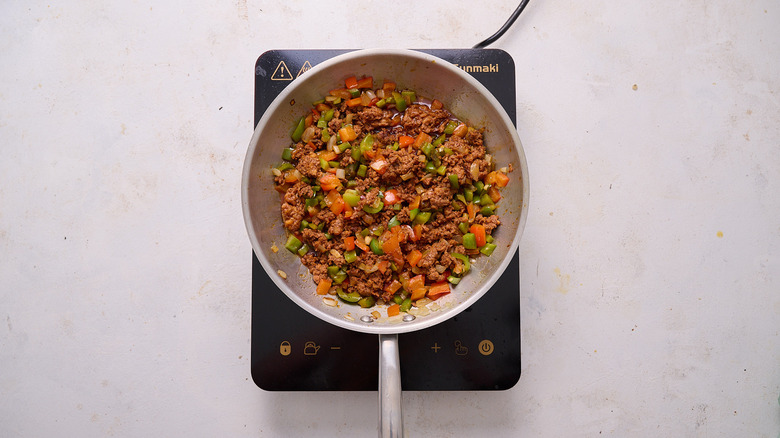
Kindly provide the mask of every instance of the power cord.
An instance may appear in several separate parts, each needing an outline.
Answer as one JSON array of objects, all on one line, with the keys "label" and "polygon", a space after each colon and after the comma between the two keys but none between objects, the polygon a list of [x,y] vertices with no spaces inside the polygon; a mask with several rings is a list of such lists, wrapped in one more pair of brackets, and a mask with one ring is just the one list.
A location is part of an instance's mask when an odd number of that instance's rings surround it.
[{"label": "power cord", "polygon": [[513,24],[526,6],[529,0],[522,0],[518,6],[515,10],[510,17],[498,31],[486,39],[472,47],[476,49],[486,47],[494,42],[502,36]]}]

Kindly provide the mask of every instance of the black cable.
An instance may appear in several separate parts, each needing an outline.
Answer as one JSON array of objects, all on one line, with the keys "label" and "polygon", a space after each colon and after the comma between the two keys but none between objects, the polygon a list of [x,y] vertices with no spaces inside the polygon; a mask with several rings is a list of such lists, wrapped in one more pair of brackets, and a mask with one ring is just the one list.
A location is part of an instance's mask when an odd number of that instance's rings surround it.
[{"label": "black cable", "polygon": [[522,0],[518,6],[515,10],[510,17],[498,31],[486,39],[472,47],[476,49],[485,47],[491,44],[501,37],[513,24],[526,6],[529,0]]}]

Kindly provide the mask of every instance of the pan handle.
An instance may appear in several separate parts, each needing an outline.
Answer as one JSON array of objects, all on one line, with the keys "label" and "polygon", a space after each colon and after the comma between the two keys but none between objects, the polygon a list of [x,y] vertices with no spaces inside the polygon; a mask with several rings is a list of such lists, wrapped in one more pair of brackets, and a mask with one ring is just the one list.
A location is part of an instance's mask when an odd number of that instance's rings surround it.
[{"label": "pan handle", "polygon": [[379,438],[391,438],[403,437],[402,398],[402,390],[400,370],[400,363],[397,334],[379,334]]}]

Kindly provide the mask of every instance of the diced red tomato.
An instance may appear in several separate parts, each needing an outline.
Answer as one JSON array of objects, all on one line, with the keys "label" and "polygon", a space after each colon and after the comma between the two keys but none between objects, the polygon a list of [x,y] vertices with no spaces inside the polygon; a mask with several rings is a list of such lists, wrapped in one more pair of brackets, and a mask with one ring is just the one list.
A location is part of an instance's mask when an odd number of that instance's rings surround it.
[{"label": "diced red tomato", "polygon": [[330,278],[321,279],[316,288],[316,293],[320,295],[326,295],[328,292],[332,284],[332,280]]},{"label": "diced red tomato", "polygon": [[409,271],[405,271],[398,275],[398,277],[400,282],[405,290],[409,290],[409,286],[408,288],[410,278],[411,276]]},{"label": "diced red tomato", "polygon": [[406,147],[414,143],[414,138],[409,136],[404,135],[400,135],[398,139],[400,148],[401,147]]},{"label": "diced red tomato", "polygon": [[408,285],[407,290],[412,291],[419,289],[425,286],[425,276],[421,274],[411,278],[408,282]]},{"label": "diced red tomato", "polygon": [[345,86],[347,89],[351,89],[359,87],[358,86],[358,82],[356,77],[354,76],[347,78],[345,81]]},{"label": "diced red tomato", "polygon": [[496,170],[495,175],[495,185],[499,187],[504,187],[508,184],[510,180],[509,176],[502,172],[497,172]]},{"label": "diced red tomato", "polygon": [[493,171],[487,174],[484,180],[485,184],[489,184],[493,185],[497,187],[505,187],[509,182],[509,177],[505,173],[497,171]]},{"label": "diced red tomato", "polygon": [[345,218],[349,218],[352,217],[353,213],[353,209],[350,205],[345,202],[344,207],[344,214]]},{"label": "diced red tomato", "polygon": [[487,191],[487,192],[491,199],[494,203],[498,203],[501,199],[501,195],[499,189],[495,186],[490,186]]},{"label": "diced red tomato", "polygon": [[431,104],[431,109],[441,109],[443,106],[442,102],[437,99],[434,99]]},{"label": "diced red tomato", "polygon": [[371,162],[370,167],[376,171],[377,173],[382,174],[384,173],[389,165],[388,161],[381,157]]},{"label": "diced red tomato", "polygon": [[362,89],[369,88],[373,88],[373,80],[372,76],[366,76],[368,77],[364,77],[357,81],[357,85],[356,83],[357,88]]},{"label": "diced red tomato", "polygon": [[356,140],[357,136],[352,126],[350,125],[346,125],[339,130],[339,135],[342,142]]},{"label": "diced red tomato", "polygon": [[397,203],[401,201],[401,200],[396,189],[391,189],[384,192],[384,203],[387,205],[392,205]]},{"label": "diced red tomato", "polygon": [[385,289],[388,293],[393,294],[399,290],[402,286],[402,285],[399,281],[394,279]]},{"label": "diced red tomato", "polygon": [[315,107],[315,109],[321,113],[327,111],[331,109],[331,106],[325,103],[318,103]]},{"label": "diced red tomato", "polygon": [[312,125],[313,123],[313,116],[314,115],[310,114],[306,116],[304,120],[305,120],[305,126],[308,127]]},{"label": "diced red tomato", "polygon": [[399,244],[398,233],[394,231],[382,244],[382,249],[385,254],[389,254],[392,258],[394,262],[398,265],[402,266],[404,262],[404,258]]},{"label": "diced red tomato", "polygon": [[407,260],[412,267],[416,266],[419,261],[422,257],[422,254],[420,250],[414,249],[407,256]]},{"label": "diced red tomato", "polygon": [[426,143],[430,143],[432,141],[432,137],[424,132],[420,132],[416,138],[415,137],[414,147],[419,148],[424,144]]},{"label": "diced red tomato", "polygon": [[377,266],[380,272],[383,274],[386,272],[390,264],[390,262],[386,260],[382,260],[378,262]]},{"label": "diced red tomato", "polygon": [[324,173],[319,179],[320,185],[322,189],[326,191],[330,191],[340,186],[341,182],[338,177],[334,174],[328,173]]},{"label": "diced red tomato", "polygon": [[412,291],[410,297],[412,301],[416,301],[426,296],[428,289],[427,287],[422,287]]},{"label": "diced red tomato", "polygon": [[319,158],[321,158],[326,161],[333,161],[339,156],[333,151],[324,150],[319,152],[318,153]]},{"label": "diced red tomato", "polygon": [[337,215],[344,211],[344,207],[346,204],[342,197],[337,190],[334,189],[329,191],[326,197],[326,202],[333,213]]},{"label": "diced red tomato", "polygon": [[480,247],[484,246],[486,243],[486,231],[484,226],[480,224],[473,224],[469,229],[470,232],[474,234],[477,246]]},{"label": "diced red tomato", "polygon": [[435,300],[444,295],[450,293],[450,288],[449,284],[446,280],[440,282],[434,283],[430,288],[427,295],[431,299]]},{"label": "diced red tomato", "polygon": [[345,250],[350,251],[355,249],[355,237],[353,236],[348,236],[343,239]]},{"label": "diced red tomato", "polygon": [[409,206],[409,210],[418,209],[421,201],[421,197],[420,195],[416,195],[412,202],[410,202]]},{"label": "diced red tomato", "polygon": [[388,317],[390,317],[395,316],[400,314],[400,305],[396,304],[393,304],[387,308],[387,313]]},{"label": "diced red tomato", "polygon": [[351,97],[351,93],[345,88],[341,88],[343,89],[338,89],[330,90],[329,93],[332,96],[337,97],[343,99],[350,99]]},{"label": "diced red tomato", "polygon": [[395,90],[396,86],[396,85],[394,82],[390,81],[384,81],[382,88],[385,92],[391,92]]}]

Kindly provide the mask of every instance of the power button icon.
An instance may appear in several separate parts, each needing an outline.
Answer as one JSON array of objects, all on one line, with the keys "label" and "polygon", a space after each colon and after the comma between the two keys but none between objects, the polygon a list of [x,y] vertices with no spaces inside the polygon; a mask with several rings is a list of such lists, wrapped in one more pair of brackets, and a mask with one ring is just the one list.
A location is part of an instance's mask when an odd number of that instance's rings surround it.
[{"label": "power button icon", "polygon": [[486,356],[492,354],[494,350],[494,344],[489,340],[484,340],[479,343],[478,348],[478,349],[481,354]]}]

